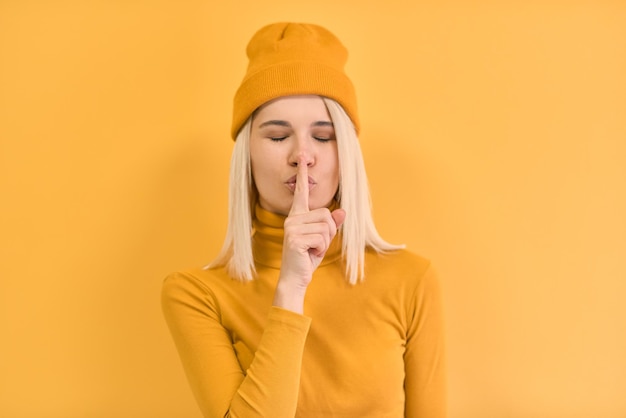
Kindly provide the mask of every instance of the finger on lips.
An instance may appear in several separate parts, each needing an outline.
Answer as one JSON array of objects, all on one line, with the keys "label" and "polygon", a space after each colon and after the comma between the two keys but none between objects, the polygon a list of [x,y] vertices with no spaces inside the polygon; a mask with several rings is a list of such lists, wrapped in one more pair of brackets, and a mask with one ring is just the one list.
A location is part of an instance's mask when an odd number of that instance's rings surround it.
[{"label": "finger on lips", "polygon": [[298,160],[298,166],[296,178],[296,183],[294,193],[294,197],[290,213],[293,214],[297,214],[309,212],[309,193],[308,170],[308,166],[304,158]]},{"label": "finger on lips", "polygon": [[309,251],[314,256],[321,257],[325,254],[331,242],[337,233],[337,228],[341,226],[346,213],[341,209],[336,210],[331,213],[327,208],[321,208],[310,211],[309,204],[309,189],[308,166],[304,158],[300,158],[298,162],[293,200],[289,215],[285,221],[285,229],[290,231],[288,240],[291,248],[298,248]]}]

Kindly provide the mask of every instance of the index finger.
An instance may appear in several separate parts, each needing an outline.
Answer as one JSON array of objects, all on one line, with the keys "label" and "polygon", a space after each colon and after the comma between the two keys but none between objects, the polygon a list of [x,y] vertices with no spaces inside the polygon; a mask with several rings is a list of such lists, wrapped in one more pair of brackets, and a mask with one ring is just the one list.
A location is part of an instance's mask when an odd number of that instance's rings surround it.
[{"label": "index finger", "polygon": [[290,213],[293,214],[297,214],[309,212],[309,191],[308,168],[307,162],[302,157],[298,162],[298,166],[294,196]]}]

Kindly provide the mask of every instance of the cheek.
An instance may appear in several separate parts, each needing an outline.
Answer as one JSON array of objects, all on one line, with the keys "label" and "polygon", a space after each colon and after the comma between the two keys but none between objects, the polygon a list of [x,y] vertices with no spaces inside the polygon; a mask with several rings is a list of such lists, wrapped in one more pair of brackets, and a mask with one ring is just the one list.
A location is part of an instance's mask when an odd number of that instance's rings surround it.
[{"label": "cheek", "polygon": [[251,161],[251,170],[252,182],[255,187],[260,183],[262,183],[264,175],[263,174],[263,169],[262,165],[256,164]]},{"label": "cheek", "polygon": [[340,174],[338,157],[335,151],[328,156],[328,164],[325,170],[327,177],[329,180],[328,186],[330,190],[328,192],[336,193],[340,183]]},{"label": "cheek", "polygon": [[340,173],[339,165],[339,161],[338,156],[336,148],[335,150],[332,161],[333,161],[332,170],[333,175],[337,183],[339,183]]},{"label": "cheek", "polygon": [[251,143],[250,154],[250,167],[252,176],[254,181],[264,170],[264,166],[263,162],[264,160],[262,150],[252,144]]},{"label": "cheek", "polygon": [[251,168],[252,182],[257,191],[262,191],[267,192],[268,188],[272,183],[273,180],[276,176],[275,169],[275,165],[270,161],[262,159],[264,158],[256,159],[251,158]]}]

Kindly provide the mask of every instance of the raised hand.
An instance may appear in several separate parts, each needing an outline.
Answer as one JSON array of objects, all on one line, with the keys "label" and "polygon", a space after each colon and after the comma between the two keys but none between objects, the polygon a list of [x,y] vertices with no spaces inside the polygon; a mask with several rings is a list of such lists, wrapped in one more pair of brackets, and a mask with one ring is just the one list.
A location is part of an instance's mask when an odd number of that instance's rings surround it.
[{"label": "raised hand", "polygon": [[331,213],[327,208],[309,210],[309,184],[308,167],[305,160],[301,159],[298,163],[298,168],[292,206],[284,225],[284,236],[282,262],[280,276],[275,296],[274,305],[301,313],[305,293],[310,282],[314,271],[320,264],[339,228],[345,219],[345,211],[341,209],[335,210]]}]

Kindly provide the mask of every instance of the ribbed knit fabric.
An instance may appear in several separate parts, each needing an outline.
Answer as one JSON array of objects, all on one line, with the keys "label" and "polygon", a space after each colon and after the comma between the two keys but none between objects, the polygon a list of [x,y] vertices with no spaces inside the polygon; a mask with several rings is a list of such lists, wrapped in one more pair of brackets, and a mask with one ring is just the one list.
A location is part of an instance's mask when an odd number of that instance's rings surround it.
[{"label": "ribbed knit fabric", "polygon": [[224,269],[193,270],[171,274],[163,284],[163,309],[195,397],[205,417],[290,417],[308,418],[331,417],[354,418],[380,417],[437,418],[445,417],[445,376],[442,313],[438,279],[428,261],[404,250],[382,255],[366,251],[366,280],[353,286],[347,283],[338,245],[333,244],[323,263],[317,269],[307,291],[303,315],[271,306],[280,266],[284,217],[256,208],[254,247],[258,277],[246,283],[229,278]]},{"label": "ribbed knit fabric", "polygon": [[233,119],[231,133],[234,140],[245,120],[261,105],[279,97],[294,95],[319,95],[334,99],[340,103],[353,122],[358,132],[359,124],[355,91],[353,86],[344,69],[348,54],[347,50],[333,34],[323,27],[311,24],[291,23],[276,23],[261,28],[251,39],[247,48],[249,63],[246,74],[235,96],[233,106]]}]

